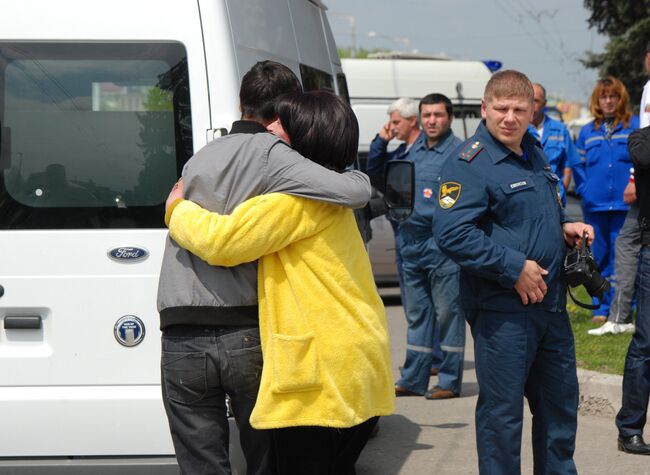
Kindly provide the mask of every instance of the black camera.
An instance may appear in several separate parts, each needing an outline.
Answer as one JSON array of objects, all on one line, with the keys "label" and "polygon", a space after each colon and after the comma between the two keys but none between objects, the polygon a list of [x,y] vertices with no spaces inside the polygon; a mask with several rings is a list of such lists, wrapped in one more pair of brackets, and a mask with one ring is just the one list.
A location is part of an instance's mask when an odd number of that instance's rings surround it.
[{"label": "black camera", "polygon": [[[564,267],[566,280],[569,287],[576,287],[580,285],[584,286],[590,296],[596,297],[601,303],[605,294],[610,290],[611,286],[609,282],[601,275],[596,262],[587,243],[587,234],[585,230],[582,237],[581,245],[569,250],[566,255]],[[576,300],[569,290],[569,294],[576,304],[589,309],[597,309],[600,305],[591,305],[582,303]]]}]

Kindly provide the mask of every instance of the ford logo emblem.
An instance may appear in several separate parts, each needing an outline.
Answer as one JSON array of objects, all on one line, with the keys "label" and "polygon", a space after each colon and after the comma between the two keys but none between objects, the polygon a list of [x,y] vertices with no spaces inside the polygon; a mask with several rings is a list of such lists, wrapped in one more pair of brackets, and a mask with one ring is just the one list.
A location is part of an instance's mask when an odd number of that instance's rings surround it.
[{"label": "ford logo emblem", "polygon": [[149,252],[145,248],[131,247],[124,246],[115,248],[108,251],[108,257],[113,260],[119,262],[128,263],[137,262],[141,261],[145,259],[149,256]]}]

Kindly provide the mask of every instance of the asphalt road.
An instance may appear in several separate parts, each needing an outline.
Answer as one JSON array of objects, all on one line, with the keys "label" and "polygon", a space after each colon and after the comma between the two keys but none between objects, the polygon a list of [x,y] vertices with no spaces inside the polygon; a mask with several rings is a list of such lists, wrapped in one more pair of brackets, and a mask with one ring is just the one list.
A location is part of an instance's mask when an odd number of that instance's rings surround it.
[{"label": "asphalt road", "polygon": [[[438,475],[479,474],[475,445],[474,411],[478,392],[474,369],[474,361],[470,335],[468,330],[468,344],[465,357],[465,368],[462,398],[439,401],[428,401],[421,397],[405,397],[397,399],[397,409],[394,415],[382,418],[378,435],[370,440],[357,465],[357,475]],[[612,417],[580,416],[575,460],[580,474],[601,474],[650,475],[650,457],[625,454],[617,451],[616,442],[617,434]],[[406,325],[403,312],[396,298],[388,298],[386,302],[391,339],[394,375],[398,375],[397,367],[402,364],[405,352],[405,339]],[[532,474],[532,450],[530,440],[531,419],[526,409],[522,453],[522,474]],[[395,289],[383,289],[381,294],[396,293]],[[436,382],[432,377],[431,386]]]}]

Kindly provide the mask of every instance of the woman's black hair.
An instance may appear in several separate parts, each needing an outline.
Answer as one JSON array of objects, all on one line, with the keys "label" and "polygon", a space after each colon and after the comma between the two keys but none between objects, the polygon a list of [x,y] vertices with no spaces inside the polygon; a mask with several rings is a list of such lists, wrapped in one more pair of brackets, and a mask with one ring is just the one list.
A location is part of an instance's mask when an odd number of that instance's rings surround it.
[{"label": "woman's black hair", "polygon": [[291,142],[291,146],[303,156],[325,167],[339,171],[343,171],[354,163],[357,154],[359,135],[359,129],[356,117],[349,105],[336,95],[325,91],[312,91],[304,93],[285,95],[276,102],[276,113]]}]

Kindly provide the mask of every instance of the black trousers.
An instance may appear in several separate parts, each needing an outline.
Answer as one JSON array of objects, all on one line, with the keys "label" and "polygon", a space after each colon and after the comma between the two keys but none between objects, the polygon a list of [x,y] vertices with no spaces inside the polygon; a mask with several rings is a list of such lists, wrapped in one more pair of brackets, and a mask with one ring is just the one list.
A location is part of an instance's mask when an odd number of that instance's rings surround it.
[{"label": "black trousers", "polygon": [[354,475],[356,462],[367,442],[373,429],[378,421],[378,417],[374,417],[359,425],[344,429],[311,426],[276,429],[272,430],[273,436],[273,446],[277,468],[277,474],[282,475]]},{"label": "black trousers", "polygon": [[163,400],[168,418],[177,460],[183,475],[231,475],[229,459],[229,426],[225,401],[226,395],[230,397],[231,405],[240,433],[240,445],[247,461],[247,475],[273,475],[271,435],[269,431],[252,429],[249,418],[257,397],[262,367],[262,355],[258,328],[239,329],[171,327],[165,330],[162,337],[162,380]]},{"label": "black trousers", "polygon": [[642,435],[646,424],[650,395],[650,246],[644,245],[641,250],[637,278],[637,311],[635,331],[629,346],[626,358],[623,381],[623,387],[622,406],[616,417],[616,423],[620,436],[627,437],[635,435]]}]

